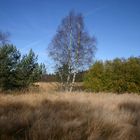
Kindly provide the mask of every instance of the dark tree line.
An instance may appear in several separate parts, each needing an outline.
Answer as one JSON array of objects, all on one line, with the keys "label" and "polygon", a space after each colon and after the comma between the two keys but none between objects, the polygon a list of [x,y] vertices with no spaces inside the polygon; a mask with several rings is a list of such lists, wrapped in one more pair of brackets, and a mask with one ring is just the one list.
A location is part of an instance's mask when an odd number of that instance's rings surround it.
[{"label": "dark tree line", "polygon": [[37,82],[42,76],[45,72],[45,68],[44,64],[38,64],[37,61],[37,57],[33,51],[31,50],[30,49],[29,53],[23,56],[21,56],[21,53],[17,49],[16,47],[12,45],[7,43],[7,35],[3,33],[1,34],[0,35],[0,90],[17,89],[27,88],[28,87],[35,82]]},{"label": "dark tree line", "polygon": [[125,92],[132,93],[130,92],[135,92],[140,93],[140,57],[131,57],[127,59],[118,59],[120,58],[115,59],[112,61],[106,61],[104,62],[100,61],[96,61],[94,64],[86,74],[85,76],[84,83],[85,87],[90,90],[96,92],[105,91],[121,93]]},{"label": "dark tree line", "polygon": [[[61,82],[60,76],[59,75],[57,71],[56,73],[50,74],[44,74],[41,79],[40,81],[45,82]],[[86,72],[87,71],[81,71],[77,73],[76,77],[76,81],[74,82],[83,82],[84,76]]]}]

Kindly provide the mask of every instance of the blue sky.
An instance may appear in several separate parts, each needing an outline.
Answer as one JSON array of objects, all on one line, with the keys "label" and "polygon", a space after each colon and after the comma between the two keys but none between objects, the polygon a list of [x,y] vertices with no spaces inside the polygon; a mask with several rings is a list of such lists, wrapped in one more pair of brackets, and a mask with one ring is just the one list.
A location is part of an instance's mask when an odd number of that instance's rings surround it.
[{"label": "blue sky", "polygon": [[62,19],[64,17],[68,14],[70,10],[83,13],[85,21],[86,28],[90,34],[95,36],[97,39],[97,46],[96,59],[100,59],[104,60],[108,59],[112,59],[116,57],[123,57],[127,58],[131,56],[140,56],[140,0],[0,0],[0,30],[10,32],[11,35],[10,39],[13,44],[24,54],[28,52],[31,47],[38,56],[39,62],[44,62],[46,65],[49,72],[51,72],[53,68],[53,62],[48,58],[47,53],[47,47],[56,32],[56,30]]}]

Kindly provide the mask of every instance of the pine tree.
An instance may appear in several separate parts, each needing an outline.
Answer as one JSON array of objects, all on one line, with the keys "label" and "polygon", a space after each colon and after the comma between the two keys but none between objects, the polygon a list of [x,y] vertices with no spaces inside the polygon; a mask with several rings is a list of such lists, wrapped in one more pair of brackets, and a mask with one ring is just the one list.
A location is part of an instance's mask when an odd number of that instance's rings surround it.
[{"label": "pine tree", "polygon": [[0,88],[5,89],[11,89],[15,87],[16,87],[16,72],[17,66],[19,63],[20,58],[21,54],[20,53],[16,48],[15,46],[11,45],[4,45],[0,47]]}]

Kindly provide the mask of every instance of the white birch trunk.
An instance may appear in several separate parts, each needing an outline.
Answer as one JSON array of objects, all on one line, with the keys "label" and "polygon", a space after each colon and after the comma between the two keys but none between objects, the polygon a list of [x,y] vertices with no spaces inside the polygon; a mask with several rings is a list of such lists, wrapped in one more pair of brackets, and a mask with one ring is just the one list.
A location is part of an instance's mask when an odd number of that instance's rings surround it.
[{"label": "white birch trunk", "polygon": [[62,72],[59,72],[59,76],[61,80],[61,91],[63,88],[63,77],[61,73]]},{"label": "white birch trunk", "polygon": [[73,76],[72,83],[70,87],[70,92],[72,92],[74,84],[75,84],[76,72],[74,72]]}]

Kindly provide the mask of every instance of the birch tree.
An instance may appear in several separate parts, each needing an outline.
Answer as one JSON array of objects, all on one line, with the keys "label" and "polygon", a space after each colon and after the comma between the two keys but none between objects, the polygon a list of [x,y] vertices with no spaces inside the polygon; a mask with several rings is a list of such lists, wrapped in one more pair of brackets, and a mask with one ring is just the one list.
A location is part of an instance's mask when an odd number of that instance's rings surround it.
[{"label": "birch tree", "polygon": [[[95,38],[90,36],[88,32],[86,30],[84,24],[84,19],[82,15],[83,14],[75,14],[74,12],[70,12],[69,15],[64,18],[61,23],[58,27],[56,34],[53,38],[48,48],[49,48],[49,54],[52,58],[56,64],[57,70],[62,70],[60,71],[59,71],[61,78],[66,80],[62,82],[66,90],[71,92],[75,83],[76,74],[81,70],[85,68],[91,64],[94,57],[95,52],[96,48],[96,43]],[[63,73],[62,75],[61,71],[64,71],[62,72],[66,71],[66,72],[65,77],[67,74],[67,78],[63,78]],[[65,66],[67,66],[67,71],[62,69]]]}]

